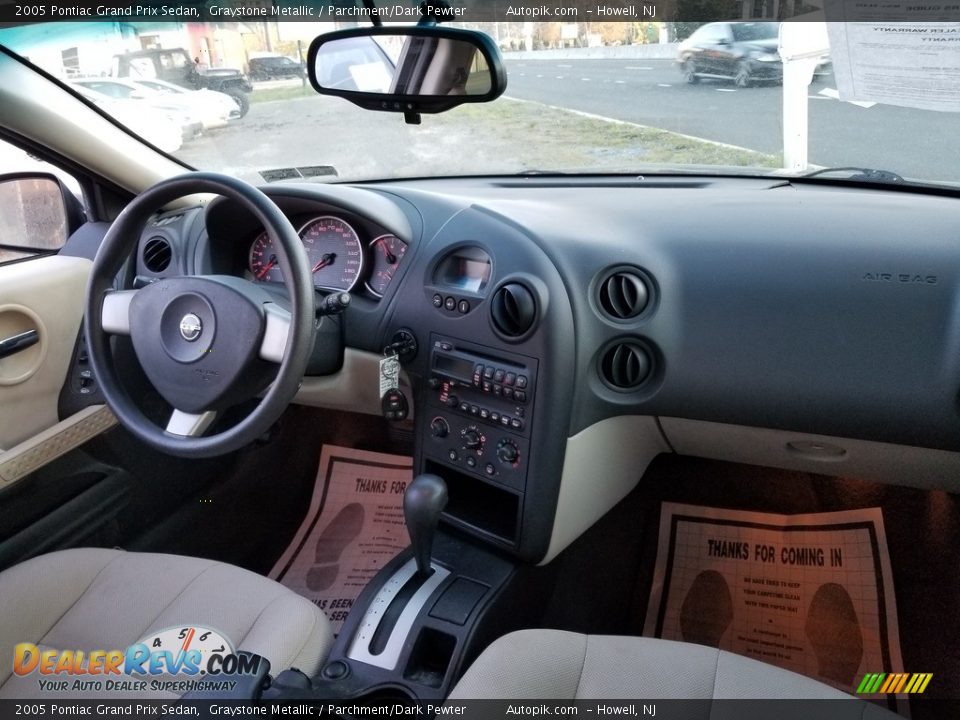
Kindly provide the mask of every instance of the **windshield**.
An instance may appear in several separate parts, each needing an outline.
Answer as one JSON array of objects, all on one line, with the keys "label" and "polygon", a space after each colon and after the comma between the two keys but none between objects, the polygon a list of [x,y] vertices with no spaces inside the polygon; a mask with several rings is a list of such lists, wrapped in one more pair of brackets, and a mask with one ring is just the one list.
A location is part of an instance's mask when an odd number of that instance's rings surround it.
[{"label": "windshield", "polygon": [[[444,23],[487,32],[501,49],[508,77],[506,93],[494,102],[466,104],[446,113],[423,116],[421,124],[405,124],[403,114],[366,111],[341,98],[317,95],[308,82],[305,56],[313,37],[357,22],[269,22],[39,23],[0,30],[0,43],[60,79],[149,142],[193,167],[225,172],[253,182],[280,179],[361,180],[412,177],[532,173],[630,173],[680,172],[800,175],[828,168],[882,168],[914,182],[956,184],[960,178],[960,156],[955,139],[960,98],[960,59],[955,46],[931,41],[958,31],[955,23],[913,23],[925,29],[916,33],[882,32],[853,23],[699,22],[500,22]],[[777,42],[789,24],[797,57],[785,62]],[[391,61],[388,52],[371,51],[371,64]]]}]

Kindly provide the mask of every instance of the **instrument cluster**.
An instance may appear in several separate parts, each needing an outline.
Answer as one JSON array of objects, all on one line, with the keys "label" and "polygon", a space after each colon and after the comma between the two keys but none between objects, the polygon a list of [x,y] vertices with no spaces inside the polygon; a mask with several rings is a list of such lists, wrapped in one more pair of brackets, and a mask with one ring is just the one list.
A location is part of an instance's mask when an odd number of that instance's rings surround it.
[{"label": "instrument cluster", "polygon": [[[298,232],[307,254],[313,273],[315,288],[324,290],[353,292],[362,282],[367,292],[378,298],[383,296],[398,269],[407,250],[407,244],[391,233],[366,238],[350,223],[336,215],[319,215],[302,224]],[[283,267],[274,242],[262,229],[251,242],[248,257],[248,270],[256,281],[276,283],[283,282]]]}]

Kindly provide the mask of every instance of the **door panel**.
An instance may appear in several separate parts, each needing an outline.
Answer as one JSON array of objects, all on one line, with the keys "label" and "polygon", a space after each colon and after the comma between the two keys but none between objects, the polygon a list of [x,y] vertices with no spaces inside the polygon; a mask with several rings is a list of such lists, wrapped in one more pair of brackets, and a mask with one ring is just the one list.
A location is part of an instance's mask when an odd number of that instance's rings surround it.
[{"label": "door panel", "polygon": [[49,256],[0,266],[0,341],[35,328],[39,333],[38,342],[0,360],[0,449],[7,449],[56,424],[58,397],[65,378],[81,322],[87,281],[92,263],[86,258]]}]

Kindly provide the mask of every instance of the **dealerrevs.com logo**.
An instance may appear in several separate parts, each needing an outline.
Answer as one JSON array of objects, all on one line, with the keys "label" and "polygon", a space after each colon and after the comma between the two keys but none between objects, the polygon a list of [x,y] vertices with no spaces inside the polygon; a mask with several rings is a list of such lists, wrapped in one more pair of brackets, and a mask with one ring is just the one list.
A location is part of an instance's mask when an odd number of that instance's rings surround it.
[{"label": "dealerrevs.com logo", "polygon": [[196,690],[211,691],[230,691],[237,682],[222,676],[257,674],[262,657],[248,654],[237,654],[229,640],[216,630],[200,626],[169,628],[148,636],[124,649],[95,650],[43,649],[32,643],[20,643],[14,647],[13,670],[18,677],[36,675],[40,690],[47,692],[128,692],[165,691],[183,693]]}]

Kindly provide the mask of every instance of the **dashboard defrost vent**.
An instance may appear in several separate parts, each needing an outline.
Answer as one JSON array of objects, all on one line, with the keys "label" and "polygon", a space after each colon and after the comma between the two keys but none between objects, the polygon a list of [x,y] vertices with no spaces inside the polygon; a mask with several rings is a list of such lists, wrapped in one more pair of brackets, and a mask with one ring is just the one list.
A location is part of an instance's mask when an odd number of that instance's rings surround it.
[{"label": "dashboard defrost vent", "polygon": [[638,343],[630,342],[620,342],[610,347],[602,356],[600,366],[601,375],[605,382],[612,387],[619,390],[632,390],[638,388],[650,376],[652,365],[651,355],[648,350]]},{"label": "dashboard defrost vent", "polygon": [[515,338],[525,335],[533,326],[536,320],[536,305],[532,292],[526,287],[518,283],[507,283],[499,288],[494,294],[491,305],[491,315],[493,323],[497,330],[506,337]]},{"label": "dashboard defrost vent", "polygon": [[627,320],[638,316],[647,306],[650,294],[645,280],[636,273],[629,270],[621,270],[613,273],[601,283],[599,290],[599,304],[603,311],[611,317],[618,320]]},{"label": "dashboard defrost vent", "polygon": [[143,251],[143,263],[146,269],[154,273],[159,273],[165,270],[170,264],[172,257],[172,250],[170,244],[166,239],[159,237],[154,237],[147,241]]}]

